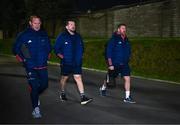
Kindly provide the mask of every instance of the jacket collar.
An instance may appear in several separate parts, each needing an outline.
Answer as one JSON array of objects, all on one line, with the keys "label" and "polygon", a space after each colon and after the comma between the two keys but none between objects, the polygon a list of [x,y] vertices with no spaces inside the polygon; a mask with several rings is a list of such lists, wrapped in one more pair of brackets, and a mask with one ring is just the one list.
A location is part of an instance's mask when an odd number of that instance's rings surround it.
[{"label": "jacket collar", "polygon": [[[69,35],[71,35],[68,31],[66,28],[64,32]],[[76,35],[76,31],[75,30],[74,35]]]},{"label": "jacket collar", "polygon": [[127,36],[126,35],[124,36],[116,31],[117,32],[114,32],[113,36],[114,35],[121,38],[123,41],[127,40]]},{"label": "jacket collar", "polygon": [[37,31],[35,30],[30,27],[28,27],[28,30],[32,32],[40,32],[41,30],[41,29]]}]

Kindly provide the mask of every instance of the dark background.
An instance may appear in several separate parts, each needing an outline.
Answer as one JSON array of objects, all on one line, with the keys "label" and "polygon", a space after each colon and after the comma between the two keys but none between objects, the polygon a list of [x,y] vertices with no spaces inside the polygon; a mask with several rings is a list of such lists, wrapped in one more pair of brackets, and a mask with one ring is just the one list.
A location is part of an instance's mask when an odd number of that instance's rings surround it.
[{"label": "dark background", "polygon": [[109,8],[113,6],[120,5],[125,5],[137,3],[140,4],[143,2],[148,1],[150,0],[77,0],[77,5],[80,11],[86,11],[88,9],[93,10],[97,10]]},{"label": "dark background", "polygon": [[82,13],[86,13],[90,10],[92,12],[98,10],[109,8],[113,6],[122,5],[135,4],[140,4],[145,1],[150,1],[148,0],[1,0],[0,3],[0,28],[3,32],[3,38],[13,38],[17,33],[21,31],[27,26],[28,18],[31,15],[39,15],[44,20],[49,20],[54,24],[56,24],[57,19],[64,20],[70,16],[73,15],[77,15]]}]

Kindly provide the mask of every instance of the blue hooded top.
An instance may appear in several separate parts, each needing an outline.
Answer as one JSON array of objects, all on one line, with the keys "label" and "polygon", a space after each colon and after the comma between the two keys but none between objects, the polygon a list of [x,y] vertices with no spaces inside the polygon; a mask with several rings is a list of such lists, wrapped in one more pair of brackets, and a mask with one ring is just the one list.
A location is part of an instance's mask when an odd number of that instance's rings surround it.
[{"label": "blue hooded top", "polygon": [[50,42],[49,38],[46,32],[43,30],[36,31],[31,28],[27,28],[27,29],[18,35],[15,42],[13,46],[13,51],[14,55],[16,55],[20,56],[23,60],[24,66],[28,68],[40,68],[46,66],[47,66],[47,62],[49,53],[50,53],[52,48]]},{"label": "blue hooded top", "polygon": [[80,66],[82,65],[82,60],[84,48],[83,42],[81,37],[78,33],[74,32],[76,33],[73,35],[72,35],[67,31],[65,31],[60,34],[59,34],[57,38],[54,46],[54,50],[56,55],[61,55],[61,64],[63,65]]},{"label": "blue hooded top", "polygon": [[114,32],[111,38],[108,42],[105,55],[107,60],[108,65],[111,66],[111,65],[115,66],[128,64],[131,54],[131,47],[129,41],[127,37],[124,38],[119,34],[115,32],[115,34]]}]

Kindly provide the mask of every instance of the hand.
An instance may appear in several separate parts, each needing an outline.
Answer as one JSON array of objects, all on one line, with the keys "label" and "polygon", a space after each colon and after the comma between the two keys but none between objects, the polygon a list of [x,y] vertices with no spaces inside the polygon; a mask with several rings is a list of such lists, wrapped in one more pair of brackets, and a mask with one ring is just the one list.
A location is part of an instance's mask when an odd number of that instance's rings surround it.
[{"label": "hand", "polygon": [[51,57],[51,53],[49,53],[48,56],[48,61]]},{"label": "hand", "polygon": [[63,59],[63,55],[62,54],[58,54],[57,56],[62,59]]},{"label": "hand", "polygon": [[109,68],[108,66],[109,70],[114,70],[114,66],[109,66]]},{"label": "hand", "polygon": [[19,62],[23,62],[23,59],[18,55],[16,55],[16,60]]}]

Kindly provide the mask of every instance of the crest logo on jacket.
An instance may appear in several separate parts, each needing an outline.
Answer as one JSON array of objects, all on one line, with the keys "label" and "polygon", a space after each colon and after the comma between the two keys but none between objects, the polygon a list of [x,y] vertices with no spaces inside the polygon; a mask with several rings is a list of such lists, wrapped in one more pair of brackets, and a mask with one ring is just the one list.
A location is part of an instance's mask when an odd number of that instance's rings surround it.
[{"label": "crest logo on jacket", "polygon": [[30,72],[28,72],[29,77],[31,75],[33,74]]},{"label": "crest logo on jacket", "polygon": [[121,40],[120,42],[119,40],[118,44],[122,44]]},{"label": "crest logo on jacket", "polygon": [[41,42],[45,42],[45,39],[41,39]]},{"label": "crest logo on jacket", "polygon": [[65,42],[66,46],[68,43],[69,42]]},{"label": "crest logo on jacket", "polygon": [[29,40],[28,43],[31,43],[33,41]]}]

